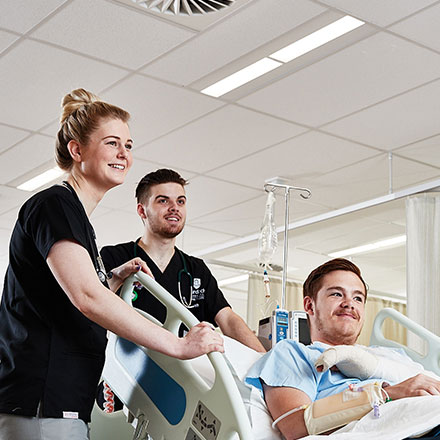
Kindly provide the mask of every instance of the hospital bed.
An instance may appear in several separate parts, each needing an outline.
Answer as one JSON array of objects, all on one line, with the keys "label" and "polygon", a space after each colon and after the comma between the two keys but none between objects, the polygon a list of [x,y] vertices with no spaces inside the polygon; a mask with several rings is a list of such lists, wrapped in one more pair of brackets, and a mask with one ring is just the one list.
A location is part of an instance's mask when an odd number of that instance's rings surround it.
[{"label": "hospital bed", "polygon": [[[135,427],[133,439],[146,439],[149,435],[155,440],[227,440],[280,439],[279,433],[271,428],[271,420],[260,394],[242,383],[248,367],[261,355],[243,346],[246,354],[231,355],[231,350],[226,349],[226,354],[214,353],[192,360],[178,360],[134,344],[113,334],[109,334],[103,377],[122,402],[128,419]],[[384,309],[376,316],[370,344],[402,348],[415,360],[440,376],[440,338],[392,309]],[[131,304],[133,282],[139,282],[167,307],[167,316],[163,326],[177,335],[182,322],[189,328],[199,323],[193,314],[150,277],[142,273],[136,273],[124,283],[121,296],[127,303]],[[381,328],[386,318],[395,320],[424,340],[429,348],[427,355],[423,355],[384,337]],[[161,326],[156,319],[142,311],[137,311]]]}]

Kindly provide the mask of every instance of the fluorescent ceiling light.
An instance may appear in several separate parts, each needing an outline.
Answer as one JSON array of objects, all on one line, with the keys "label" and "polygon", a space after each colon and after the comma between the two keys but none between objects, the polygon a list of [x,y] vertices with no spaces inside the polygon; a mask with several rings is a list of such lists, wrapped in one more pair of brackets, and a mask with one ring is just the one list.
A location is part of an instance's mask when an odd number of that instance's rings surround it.
[{"label": "fluorescent ceiling light", "polygon": [[331,41],[365,24],[364,22],[348,15],[340,19],[287,46],[270,55],[270,58],[286,63]]},{"label": "fluorescent ceiling light", "polygon": [[217,82],[201,91],[201,93],[214,97],[219,97],[240,86],[268,72],[273,70],[282,65],[283,64],[279,62],[268,58],[264,58]]},{"label": "fluorescent ceiling light", "polygon": [[64,174],[66,172],[57,167],[53,167],[55,168],[50,169],[35,177],[25,182],[17,187],[18,189],[26,191],[32,191],[57,178]]},{"label": "fluorescent ceiling light", "polygon": [[237,276],[222,280],[218,282],[218,286],[221,287],[223,287],[229,285],[238,283],[243,281],[247,281],[249,276],[248,274],[243,274],[238,276]]},{"label": "fluorescent ceiling light", "polygon": [[366,23],[348,15],[340,19],[293,43],[279,50],[271,55],[260,60],[238,71],[202,90],[201,93],[217,98],[247,83],[279,67],[284,63],[286,63],[355,29]]},{"label": "fluorescent ceiling light", "polygon": [[383,248],[387,248],[401,245],[406,242],[406,234],[398,236],[368,244],[343,250],[327,254],[331,257],[336,258],[347,256],[351,255],[363,253]]}]

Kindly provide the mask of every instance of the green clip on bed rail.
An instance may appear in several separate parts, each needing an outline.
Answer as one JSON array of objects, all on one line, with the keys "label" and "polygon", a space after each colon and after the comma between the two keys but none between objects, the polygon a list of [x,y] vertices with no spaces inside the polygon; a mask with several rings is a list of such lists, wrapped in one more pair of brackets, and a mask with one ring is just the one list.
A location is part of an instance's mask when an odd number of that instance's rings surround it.
[{"label": "green clip on bed rail", "polygon": [[[106,354],[106,362],[102,376],[134,417],[143,421],[142,428],[144,432],[141,436],[138,428],[137,438],[145,438],[146,432],[156,440],[252,440],[253,436],[248,416],[233,376],[222,354],[215,352],[207,355],[215,373],[215,383],[210,387],[191,365],[191,361],[182,361],[136,345],[110,333]],[[153,279],[140,271],[127,279],[123,286],[121,296],[128,304],[132,305],[133,282],[139,282],[167,307],[167,316],[163,327],[177,335],[182,322],[189,328],[200,322],[186,308]],[[161,326],[158,321],[143,311],[137,311]]]}]

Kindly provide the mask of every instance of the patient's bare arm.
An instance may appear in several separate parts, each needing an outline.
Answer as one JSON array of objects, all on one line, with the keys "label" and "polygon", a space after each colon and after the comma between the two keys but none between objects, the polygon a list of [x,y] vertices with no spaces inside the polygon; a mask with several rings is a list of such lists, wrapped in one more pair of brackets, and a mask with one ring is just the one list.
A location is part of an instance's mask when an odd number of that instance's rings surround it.
[{"label": "patient's bare arm", "polygon": [[[311,401],[307,394],[295,388],[283,387],[273,387],[263,384],[265,400],[269,411],[274,420],[289,411],[300,406],[311,403]],[[304,420],[304,408],[286,417],[277,424],[278,429],[280,430],[286,440],[293,440],[309,435]]]},{"label": "patient's bare arm", "polygon": [[393,386],[389,386],[385,388],[390,398],[394,400],[406,397],[411,397],[429,395],[440,395],[440,381],[428,376],[423,374],[419,374]]}]

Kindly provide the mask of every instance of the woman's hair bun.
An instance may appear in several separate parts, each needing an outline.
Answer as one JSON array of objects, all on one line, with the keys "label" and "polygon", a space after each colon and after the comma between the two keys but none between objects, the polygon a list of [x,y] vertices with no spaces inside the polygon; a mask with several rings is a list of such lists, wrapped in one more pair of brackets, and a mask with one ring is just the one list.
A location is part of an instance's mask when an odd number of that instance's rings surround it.
[{"label": "woman's hair bun", "polygon": [[63,98],[62,105],[63,108],[60,120],[61,124],[75,111],[82,106],[90,104],[94,102],[100,101],[99,97],[92,93],[82,88],[74,90],[68,94]]}]

